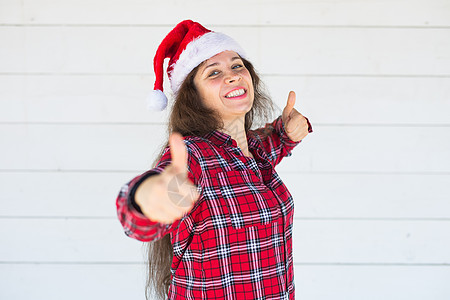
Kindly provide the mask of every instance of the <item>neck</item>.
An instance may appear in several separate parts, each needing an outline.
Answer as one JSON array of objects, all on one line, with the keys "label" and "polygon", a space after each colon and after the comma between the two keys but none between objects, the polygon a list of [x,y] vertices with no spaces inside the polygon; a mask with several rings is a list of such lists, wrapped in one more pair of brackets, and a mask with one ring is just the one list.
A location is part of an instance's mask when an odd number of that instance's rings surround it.
[{"label": "neck", "polygon": [[224,127],[222,131],[227,134],[231,136],[236,142],[238,147],[241,149],[244,154],[244,155],[248,156],[249,154],[247,137],[244,124],[245,124],[245,119],[246,118],[242,117],[239,119],[234,119],[230,121],[224,121]]}]

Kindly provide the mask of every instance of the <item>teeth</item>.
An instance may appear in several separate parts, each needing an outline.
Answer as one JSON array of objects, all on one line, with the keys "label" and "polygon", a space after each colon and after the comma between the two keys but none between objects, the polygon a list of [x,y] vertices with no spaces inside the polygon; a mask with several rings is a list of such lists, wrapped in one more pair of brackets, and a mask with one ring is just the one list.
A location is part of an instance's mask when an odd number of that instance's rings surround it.
[{"label": "teeth", "polygon": [[225,97],[229,98],[234,97],[240,96],[244,94],[245,92],[245,90],[243,89],[238,89],[240,90],[236,90],[226,95]]}]

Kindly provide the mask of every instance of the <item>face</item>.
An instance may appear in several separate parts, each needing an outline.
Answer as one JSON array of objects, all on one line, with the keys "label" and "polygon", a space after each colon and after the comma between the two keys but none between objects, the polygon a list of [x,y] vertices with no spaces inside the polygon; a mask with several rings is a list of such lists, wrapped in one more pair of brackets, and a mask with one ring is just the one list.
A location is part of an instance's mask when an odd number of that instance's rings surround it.
[{"label": "face", "polygon": [[205,61],[200,67],[194,78],[194,83],[204,104],[209,108],[213,109],[221,114],[223,120],[229,122],[241,117],[245,117],[245,114],[251,109],[254,99],[254,90],[251,76],[249,72],[245,67],[242,60],[236,52],[232,51],[224,51]]}]

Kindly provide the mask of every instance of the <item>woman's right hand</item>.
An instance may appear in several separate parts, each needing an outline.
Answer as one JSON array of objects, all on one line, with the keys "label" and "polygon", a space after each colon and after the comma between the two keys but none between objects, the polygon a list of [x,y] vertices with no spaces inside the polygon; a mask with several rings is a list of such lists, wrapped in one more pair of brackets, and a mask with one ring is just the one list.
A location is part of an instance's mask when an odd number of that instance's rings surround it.
[{"label": "woman's right hand", "polygon": [[169,141],[171,156],[171,164],[166,167],[160,174],[150,176],[139,185],[135,194],[135,200],[146,217],[153,221],[169,224],[181,218],[185,213],[190,211],[200,196],[195,186],[188,177],[187,162],[188,153],[181,134],[174,132],[169,136]]}]

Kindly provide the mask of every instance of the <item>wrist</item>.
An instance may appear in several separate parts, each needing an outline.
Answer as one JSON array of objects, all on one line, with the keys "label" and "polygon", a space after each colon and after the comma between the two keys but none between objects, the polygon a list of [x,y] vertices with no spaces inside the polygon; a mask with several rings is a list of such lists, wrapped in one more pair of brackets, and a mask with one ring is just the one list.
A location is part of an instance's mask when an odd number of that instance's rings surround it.
[{"label": "wrist", "polygon": [[136,210],[141,213],[142,213],[141,207],[137,201],[136,197],[136,193],[138,188],[141,187],[142,183],[150,177],[154,175],[157,175],[158,173],[153,171],[149,171],[151,172],[144,173],[132,186],[129,191],[128,198],[128,205]]},{"label": "wrist", "polygon": [[140,182],[140,183],[136,188],[134,196],[134,202],[140,207],[142,207],[143,203],[143,201],[146,197],[148,195],[149,191],[152,191],[156,181],[160,178],[160,174],[154,173],[150,175],[152,176],[148,176]]}]

